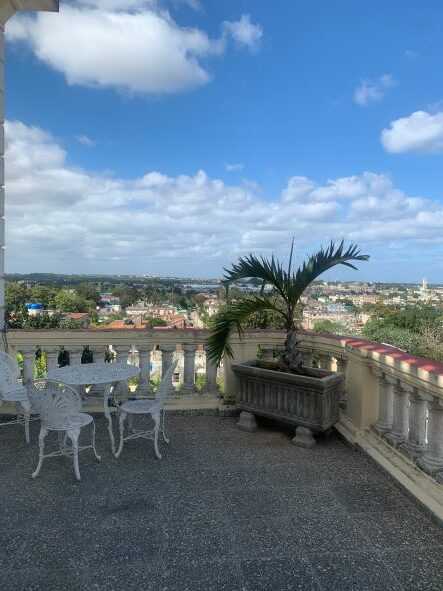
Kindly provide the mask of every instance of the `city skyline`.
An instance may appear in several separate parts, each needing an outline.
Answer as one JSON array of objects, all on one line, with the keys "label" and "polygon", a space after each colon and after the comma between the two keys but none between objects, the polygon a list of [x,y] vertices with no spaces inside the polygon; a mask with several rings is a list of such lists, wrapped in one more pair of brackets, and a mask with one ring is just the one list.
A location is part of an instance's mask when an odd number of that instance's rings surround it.
[{"label": "city skyline", "polygon": [[13,17],[6,27],[6,272],[140,273],[221,276],[223,268],[249,250],[286,257],[294,235],[299,261],[331,239],[357,242],[372,259],[357,272],[343,270],[334,274],[337,279],[412,282],[426,274],[430,284],[441,282],[443,263],[443,185],[441,174],[443,143],[443,111],[441,91],[443,10],[437,1],[428,2],[427,11],[398,2],[358,7],[348,0],[316,3],[323,16],[319,20],[312,2],[282,2],[277,10],[264,1],[212,3],[183,0],[95,0],[61,4],[60,13]]}]

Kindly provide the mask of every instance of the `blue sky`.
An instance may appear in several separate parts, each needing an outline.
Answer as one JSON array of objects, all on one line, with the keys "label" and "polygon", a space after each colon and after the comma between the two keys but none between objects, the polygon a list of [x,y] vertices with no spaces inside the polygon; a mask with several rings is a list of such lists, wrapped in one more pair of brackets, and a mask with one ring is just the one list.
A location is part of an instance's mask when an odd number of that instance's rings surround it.
[{"label": "blue sky", "polygon": [[425,273],[431,282],[443,282],[443,36],[443,6],[435,0],[426,3],[337,0],[282,0],[273,3],[263,0],[92,0],[79,3],[62,3],[60,14],[13,18],[6,26],[7,210],[7,271],[176,273],[218,276],[225,265],[247,250],[285,255],[293,234],[301,256],[333,237],[359,241],[373,259],[358,274],[344,271],[330,277],[418,282]]}]

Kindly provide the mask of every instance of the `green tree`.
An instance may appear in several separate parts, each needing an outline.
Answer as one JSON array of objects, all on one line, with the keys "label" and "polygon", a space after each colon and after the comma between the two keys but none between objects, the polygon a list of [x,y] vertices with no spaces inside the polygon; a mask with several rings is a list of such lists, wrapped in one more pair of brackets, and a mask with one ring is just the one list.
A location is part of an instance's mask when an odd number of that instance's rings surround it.
[{"label": "green tree", "polygon": [[79,297],[76,293],[72,293],[67,291],[61,291],[56,294],[55,298],[56,309],[62,312],[84,312],[88,310],[89,305],[87,301]]},{"label": "green tree", "polygon": [[326,333],[337,334],[342,335],[346,333],[346,328],[343,324],[335,322],[326,319],[324,320],[320,320],[315,323],[313,329],[314,332]]},{"label": "green tree", "polygon": [[84,300],[89,301],[96,306],[100,300],[100,293],[95,285],[88,283],[81,283],[75,287],[75,291],[78,297]]},{"label": "green tree", "polygon": [[[357,269],[350,261],[365,261],[369,259],[369,255],[362,255],[356,245],[352,244],[345,250],[343,240],[337,247],[332,241],[326,249],[321,248],[317,253],[309,257],[294,274],[292,270],[293,243],[291,248],[288,269],[284,269],[282,264],[273,256],[269,259],[251,254],[243,257],[226,272],[225,280],[228,285],[236,281],[254,277],[261,279],[263,288],[260,294],[246,299],[242,299],[229,306],[223,313],[219,314],[215,325],[207,342],[209,357],[218,365],[225,354],[232,356],[233,352],[229,344],[229,337],[234,328],[241,334],[243,322],[253,314],[271,311],[280,315],[284,322],[287,336],[280,360],[280,368],[291,373],[303,373],[303,362],[298,340],[295,316],[300,299],[307,288],[324,272],[338,265],[342,265]],[[272,292],[265,292],[266,284],[271,287]]]},{"label": "green tree", "polygon": [[38,302],[42,303],[45,309],[51,309],[55,308],[55,296],[59,290],[54,288],[42,285],[35,285],[30,289],[29,296],[30,301],[34,302]]},{"label": "green tree", "polygon": [[146,327],[149,329],[153,329],[151,328],[158,327],[167,326],[167,324],[162,318],[154,317],[149,317],[147,318]]}]

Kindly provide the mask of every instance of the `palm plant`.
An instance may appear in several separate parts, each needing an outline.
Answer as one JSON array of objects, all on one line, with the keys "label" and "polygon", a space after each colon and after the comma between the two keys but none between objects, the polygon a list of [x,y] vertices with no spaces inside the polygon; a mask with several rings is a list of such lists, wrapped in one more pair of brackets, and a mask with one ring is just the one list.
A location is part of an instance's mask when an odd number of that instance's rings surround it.
[{"label": "palm plant", "polygon": [[[291,247],[288,269],[284,269],[282,264],[273,256],[269,259],[251,254],[241,258],[229,269],[225,269],[226,273],[224,280],[227,287],[235,281],[248,278],[259,278],[262,283],[262,289],[258,295],[238,300],[219,313],[207,342],[207,353],[212,361],[219,364],[225,354],[232,357],[233,353],[229,343],[229,336],[235,328],[241,337],[243,323],[251,314],[275,311],[283,318],[287,334],[284,347],[280,354],[279,370],[293,373],[304,373],[294,317],[294,313],[302,295],[310,284],[326,271],[337,265],[343,265],[354,269],[358,269],[349,261],[367,261],[370,255],[362,255],[357,245],[351,243],[346,249],[343,239],[337,246],[332,240],[328,247],[322,248],[315,254],[309,257],[295,273],[292,273],[293,241]],[[272,287],[270,292],[265,291],[266,286]]]}]

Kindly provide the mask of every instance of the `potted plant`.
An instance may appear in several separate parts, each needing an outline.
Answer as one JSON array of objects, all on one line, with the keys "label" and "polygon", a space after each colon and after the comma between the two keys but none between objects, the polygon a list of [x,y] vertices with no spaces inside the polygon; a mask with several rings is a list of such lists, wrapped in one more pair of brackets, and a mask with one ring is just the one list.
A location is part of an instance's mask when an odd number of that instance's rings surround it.
[{"label": "potted plant", "polygon": [[228,288],[233,282],[248,278],[258,278],[261,282],[262,288],[259,294],[233,302],[219,313],[207,342],[207,354],[216,364],[220,363],[224,355],[234,356],[228,340],[230,335],[235,328],[241,338],[242,325],[251,315],[271,311],[282,317],[286,331],[286,340],[276,363],[253,360],[243,364],[235,364],[231,366],[236,376],[236,406],[242,410],[238,426],[252,431],[255,427],[255,413],[298,425],[293,443],[305,447],[311,447],[314,443],[312,433],[325,431],[338,421],[339,401],[344,375],[304,366],[294,316],[297,305],[308,286],[326,271],[340,264],[355,269],[351,261],[365,261],[369,259],[369,255],[363,255],[357,245],[351,244],[346,248],[343,240],[337,245],[333,242],[308,258],[296,272],[292,272],[293,241],[291,247],[288,268],[284,268],[281,262],[273,256],[269,259],[251,254],[242,257],[229,269],[225,269],[225,283]]}]

